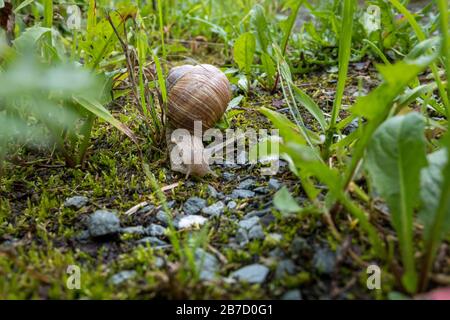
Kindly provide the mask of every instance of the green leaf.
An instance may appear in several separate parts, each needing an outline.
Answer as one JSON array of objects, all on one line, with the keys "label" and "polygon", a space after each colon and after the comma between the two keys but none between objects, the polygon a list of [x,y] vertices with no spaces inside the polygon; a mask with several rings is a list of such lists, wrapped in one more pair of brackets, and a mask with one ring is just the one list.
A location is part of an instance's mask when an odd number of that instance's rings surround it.
[{"label": "green leaf", "polygon": [[15,47],[17,51],[22,53],[25,52],[37,43],[43,36],[43,35],[51,32],[51,29],[38,26],[34,26],[26,29],[18,38],[14,40],[14,47]]},{"label": "green leaf", "polygon": [[325,131],[326,127],[326,123],[324,115],[321,109],[320,108],[312,98],[299,88],[292,83],[291,82],[291,86],[294,92],[296,98],[311,114],[318,121],[322,131]]},{"label": "green leaf", "polygon": [[[20,4],[18,5],[14,11],[15,15],[16,14],[22,9],[35,1],[36,0],[26,0],[24,1]],[[3,1],[4,0],[0,0],[0,7],[1,9],[1,4]]]},{"label": "green leaf", "polygon": [[294,142],[298,144],[306,144],[305,140],[300,134],[296,125],[290,121],[287,117],[277,112],[264,107],[263,107],[258,110],[268,118],[279,131],[281,136],[285,142]]},{"label": "green leaf", "polygon": [[4,7],[4,0],[0,0],[0,9]]},{"label": "green leaf", "polygon": [[236,41],[234,45],[234,59],[237,64],[241,70],[245,70],[246,74],[250,75],[255,52],[256,42],[255,37],[252,33],[248,32],[247,33],[241,34]]},{"label": "green leaf", "polygon": [[265,15],[264,8],[260,4],[256,4],[251,11],[251,23],[256,30],[257,40],[263,53],[267,53],[268,49],[272,42],[271,35],[270,37],[269,29]]},{"label": "green leaf", "polygon": [[133,132],[124,124],[112,116],[107,109],[96,100],[91,98],[82,97],[74,97],[74,100],[81,106],[87,110],[101,119],[109,123],[115,127],[120,131],[126,135],[136,144],[138,144],[137,140]]},{"label": "green leaf", "polygon": [[433,225],[437,220],[438,209],[441,197],[446,195],[444,187],[444,179],[446,179],[446,168],[448,161],[448,152],[446,148],[443,148],[427,156],[429,166],[421,170],[421,192],[422,208],[419,214],[419,217],[424,224],[424,238],[427,239],[434,236],[440,241],[450,229],[450,208],[448,207],[443,217],[439,219],[441,223],[436,226],[437,230],[433,229]]},{"label": "green leaf", "polygon": [[424,123],[423,118],[416,112],[401,116],[397,116],[389,119],[376,130],[367,149],[366,167],[376,189],[384,199],[389,206],[392,223],[398,235],[402,259],[405,270],[403,277],[403,283],[408,292],[414,293],[417,287],[417,275],[415,267],[413,241],[413,217],[414,209],[418,203],[419,195],[420,171],[426,164],[425,150]]},{"label": "green leaf", "polygon": [[301,210],[301,208],[297,203],[297,202],[292,196],[287,188],[288,187],[284,187],[278,191],[277,192],[274,196],[273,202],[276,208],[281,212],[286,214],[289,213],[295,213]]},{"label": "green leaf", "polygon": [[269,54],[263,52],[261,55],[261,60],[264,71],[267,75],[268,80],[269,82],[269,86],[273,86],[275,74],[276,74],[276,69],[275,64],[273,60],[270,56]]},{"label": "green leaf", "polygon": [[293,2],[291,9],[291,12],[287,20],[284,28],[283,29],[283,36],[281,44],[282,51],[282,55],[284,56],[290,36],[296,20],[298,12],[304,1],[302,0],[301,1],[297,1]]}]

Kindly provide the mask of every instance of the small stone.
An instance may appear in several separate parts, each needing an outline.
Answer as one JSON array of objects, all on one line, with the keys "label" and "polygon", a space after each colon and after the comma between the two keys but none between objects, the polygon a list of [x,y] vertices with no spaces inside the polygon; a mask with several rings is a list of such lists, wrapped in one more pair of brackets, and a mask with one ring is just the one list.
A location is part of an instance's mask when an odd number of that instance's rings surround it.
[{"label": "small stone", "polygon": [[223,213],[225,206],[225,204],[221,201],[219,201],[207,207],[202,209],[202,213],[211,216],[217,216]]},{"label": "small stone", "polygon": [[336,261],[335,253],[334,253],[328,249],[324,248],[321,248],[316,251],[313,258],[313,265],[314,267],[319,273],[324,274],[329,274],[333,273],[334,269],[335,269]]},{"label": "small stone", "polygon": [[118,233],[120,230],[120,221],[116,214],[110,211],[106,210],[98,210],[92,214],[89,218],[88,222],[88,226],[89,232],[92,237],[97,237],[109,235]]},{"label": "small stone", "polygon": [[268,188],[267,188],[263,186],[259,187],[258,187],[254,189],[253,190],[253,191],[259,194],[265,194],[269,193],[269,192]]},{"label": "small stone", "polygon": [[157,248],[161,248],[168,247],[169,245],[169,244],[155,237],[151,236],[150,237],[146,237],[142,239],[141,239],[136,243],[145,245],[149,244],[152,247]]},{"label": "small stone", "polygon": [[358,129],[359,125],[359,119],[357,118],[353,120],[344,128],[343,133],[347,135],[351,134],[352,133],[356,130]]},{"label": "small stone", "polygon": [[145,229],[145,233],[150,236],[156,237],[160,237],[164,235],[167,229],[157,224],[151,224],[150,226]]},{"label": "small stone", "polygon": [[206,223],[207,219],[202,216],[196,215],[187,215],[189,216],[184,216],[180,219],[176,225],[177,229],[188,229],[194,227],[198,227]]},{"label": "small stone", "polygon": [[229,201],[227,204],[228,209],[232,210],[236,208],[237,207],[237,203],[234,201]]},{"label": "small stone", "polygon": [[165,212],[161,210],[156,214],[156,219],[160,222],[165,226],[167,226],[169,223],[169,219],[170,219],[169,215]]},{"label": "small stone", "polygon": [[64,203],[64,206],[70,208],[77,209],[77,210],[81,208],[87,204],[89,200],[87,197],[83,196],[72,196],[74,197],[67,198]]},{"label": "small stone", "polygon": [[123,233],[130,234],[141,235],[145,234],[145,230],[143,226],[131,226],[133,227],[128,227],[122,228],[120,232]]},{"label": "small stone", "polygon": [[295,289],[293,290],[288,291],[280,298],[283,300],[302,300],[301,290]]},{"label": "small stone", "polygon": [[265,235],[263,231],[262,226],[258,224],[258,225],[253,226],[249,231],[248,234],[250,240],[263,240],[265,237]]},{"label": "small stone", "polygon": [[134,270],[125,270],[115,274],[110,278],[110,282],[114,285],[118,285],[128,280],[137,276],[137,272]]},{"label": "small stone", "polygon": [[255,217],[257,216],[251,218],[242,220],[239,222],[239,226],[245,229],[249,230],[255,225],[258,223],[259,223],[259,217]]},{"label": "small stone", "polygon": [[234,199],[243,199],[250,198],[255,196],[255,192],[249,190],[239,189],[234,189],[231,196]]},{"label": "small stone", "polygon": [[293,261],[289,259],[285,259],[285,260],[280,261],[277,266],[275,274],[276,279],[280,279],[287,275],[291,275],[295,274],[296,270],[296,267]]},{"label": "small stone", "polygon": [[246,189],[246,190],[251,188],[251,187],[255,185],[256,181],[253,179],[249,178],[239,183],[237,189]]},{"label": "small stone", "polygon": [[244,267],[238,270],[231,273],[231,277],[237,279],[237,280],[246,282],[254,284],[260,284],[264,282],[269,272],[269,270],[266,266],[259,264],[253,264]]},{"label": "small stone", "polygon": [[273,178],[270,178],[268,184],[269,188],[274,189],[272,190],[277,190],[281,188],[281,184],[280,183],[277,179]]},{"label": "small stone", "polygon": [[209,185],[207,187],[207,191],[210,197],[215,198],[219,197],[218,196],[218,193],[216,189],[213,186]]},{"label": "small stone", "polygon": [[240,246],[243,247],[249,242],[249,239],[247,231],[245,229],[239,228],[236,234],[235,240],[236,238],[237,244],[238,242]]},{"label": "small stone", "polygon": [[151,204],[148,204],[141,208],[136,212],[139,214],[145,214],[149,212],[155,208],[155,206]]},{"label": "small stone", "polygon": [[197,248],[195,252],[195,261],[197,269],[199,272],[199,276],[201,280],[208,281],[212,280],[215,278],[219,268],[219,263],[217,258],[213,255],[207,252],[201,248]]},{"label": "small stone", "polygon": [[223,175],[224,180],[229,181],[233,180],[234,178],[235,180],[235,175],[231,173],[227,172],[224,172]]},{"label": "small stone", "polygon": [[266,215],[266,214],[271,212],[271,208],[266,208],[268,209],[259,210],[255,210],[251,211],[244,216],[244,219],[248,219],[256,216],[257,217],[262,217]]},{"label": "small stone", "polygon": [[186,215],[191,215],[196,214],[201,211],[205,206],[206,208],[206,200],[203,199],[198,197],[191,197],[184,203],[183,210]]}]

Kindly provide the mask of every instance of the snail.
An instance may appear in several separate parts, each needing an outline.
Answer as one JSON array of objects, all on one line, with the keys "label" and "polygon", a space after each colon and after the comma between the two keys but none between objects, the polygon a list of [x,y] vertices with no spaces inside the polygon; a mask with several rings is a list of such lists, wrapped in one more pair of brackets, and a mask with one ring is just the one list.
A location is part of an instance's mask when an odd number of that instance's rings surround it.
[{"label": "snail", "polygon": [[[187,178],[190,174],[201,177],[214,173],[209,167],[209,153],[205,151],[201,138],[193,134],[196,121],[201,121],[202,131],[212,128],[221,118],[225,112],[231,97],[230,84],[225,74],[214,66],[206,64],[200,65],[184,65],[172,68],[167,77],[168,105],[167,113],[168,121],[168,127],[166,133],[166,138],[169,148],[172,170],[184,173]],[[187,131],[181,144],[177,137],[171,136],[175,129],[183,129]],[[197,157],[201,156],[200,161],[192,161]]]}]

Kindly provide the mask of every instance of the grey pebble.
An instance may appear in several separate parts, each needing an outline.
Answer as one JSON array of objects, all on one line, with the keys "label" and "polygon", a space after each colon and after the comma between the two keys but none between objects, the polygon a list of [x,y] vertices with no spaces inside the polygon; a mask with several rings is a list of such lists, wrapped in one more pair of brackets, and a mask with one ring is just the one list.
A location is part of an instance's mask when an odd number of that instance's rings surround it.
[{"label": "grey pebble", "polygon": [[217,216],[223,213],[224,212],[225,204],[221,201],[219,201],[209,206],[202,209],[202,213],[211,216]]},{"label": "grey pebble", "polygon": [[155,237],[151,236],[150,237],[146,237],[142,239],[141,239],[136,243],[145,245],[148,244],[152,247],[157,248],[161,248],[168,247],[169,245],[169,244]]},{"label": "grey pebble", "polygon": [[248,236],[250,240],[262,240],[266,237],[265,236],[263,229],[261,225],[257,224],[258,225],[254,225],[250,230],[249,229]]},{"label": "grey pebble", "polygon": [[75,209],[79,209],[86,205],[89,201],[89,200],[87,197],[83,196],[72,196],[74,197],[67,198],[64,203],[65,208],[66,207]]},{"label": "grey pebble", "polygon": [[237,203],[234,201],[229,201],[227,204],[228,209],[232,210],[236,208],[237,207]]},{"label": "grey pebble", "polygon": [[266,266],[259,264],[252,264],[239,269],[231,273],[231,278],[234,278],[240,281],[242,281],[254,284],[260,284],[264,282],[269,272],[269,270]]},{"label": "grey pebble", "polygon": [[120,221],[118,217],[117,217],[115,213],[108,210],[97,210],[89,217],[88,222],[88,228],[89,232],[92,237],[97,237],[115,234],[120,231]]},{"label": "grey pebble", "polygon": [[250,178],[248,178],[239,183],[237,189],[249,189],[255,185],[256,181],[254,179]]},{"label": "grey pebble", "polygon": [[293,290],[287,291],[286,294],[285,292],[281,298],[283,300],[302,300],[301,290],[295,289]]},{"label": "grey pebble", "polygon": [[239,223],[239,226],[243,228],[248,230],[252,228],[255,225],[259,223],[260,218],[255,216],[248,219],[241,220]]},{"label": "grey pebble", "polygon": [[115,274],[110,278],[110,282],[114,285],[118,285],[128,280],[137,276],[137,272],[134,270],[123,270],[125,271],[121,271]]},{"label": "grey pebble", "polygon": [[206,208],[206,200],[203,199],[198,197],[191,197],[185,202],[183,206],[183,210],[186,215],[191,215],[196,214],[201,211],[205,206]]},{"label": "grey pebble", "polygon": [[279,262],[276,269],[275,274],[276,279],[280,279],[287,275],[291,275],[295,274],[296,270],[296,266],[292,260],[288,259],[284,259]]},{"label": "grey pebble", "polygon": [[129,227],[126,227],[121,229],[120,232],[123,233],[130,234],[143,235],[145,234],[145,230],[143,226],[133,226]]},{"label": "grey pebble", "polygon": [[195,261],[197,269],[198,270],[200,279],[205,281],[209,281],[214,279],[219,269],[219,264],[218,260],[215,256],[201,248],[197,248],[195,252]]},{"label": "grey pebble", "polygon": [[330,274],[334,272],[336,264],[336,257],[335,253],[330,250],[326,248],[321,248],[316,251],[313,257],[313,265],[316,270],[321,274]]},{"label": "grey pebble", "polygon": [[145,233],[150,236],[157,237],[165,236],[164,235],[167,229],[157,224],[152,224],[145,229]]},{"label": "grey pebble", "polygon": [[241,189],[236,189],[232,191],[231,197],[234,199],[243,199],[250,198],[255,196],[255,192],[249,190]]}]

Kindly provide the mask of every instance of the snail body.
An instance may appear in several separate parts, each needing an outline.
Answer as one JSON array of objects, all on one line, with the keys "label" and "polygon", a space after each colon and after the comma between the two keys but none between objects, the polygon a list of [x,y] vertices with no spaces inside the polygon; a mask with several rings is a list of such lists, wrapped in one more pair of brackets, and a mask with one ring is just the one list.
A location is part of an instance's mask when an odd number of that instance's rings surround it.
[{"label": "snail body", "polygon": [[[202,130],[210,129],[218,122],[225,112],[231,97],[231,90],[229,82],[225,74],[214,66],[206,64],[200,65],[184,65],[172,68],[169,72],[167,79],[168,103],[167,115],[168,119],[168,129],[166,133],[166,138],[169,149],[172,170],[186,174],[186,178],[190,175],[201,177],[214,173],[209,166],[209,158],[203,145],[201,137],[190,134],[194,132],[195,121],[201,121]],[[176,129],[187,129],[186,136],[183,143],[179,143],[172,136],[172,132]],[[192,161],[196,154],[201,156],[199,162]]]}]

